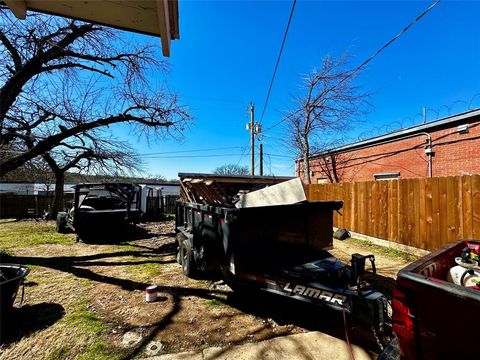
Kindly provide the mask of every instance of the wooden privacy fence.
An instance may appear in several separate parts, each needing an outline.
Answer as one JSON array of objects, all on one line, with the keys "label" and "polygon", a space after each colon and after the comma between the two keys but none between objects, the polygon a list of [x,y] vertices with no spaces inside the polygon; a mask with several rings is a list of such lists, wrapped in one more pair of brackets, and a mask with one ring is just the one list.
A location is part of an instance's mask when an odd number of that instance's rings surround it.
[{"label": "wooden privacy fence", "polygon": [[42,215],[44,211],[48,210],[53,200],[53,196],[20,195],[1,194],[0,197],[0,218],[18,218]]},{"label": "wooden privacy fence", "polygon": [[164,198],[164,213],[167,214],[175,214],[176,211],[175,210],[176,202],[179,198],[179,196],[175,195],[166,195]]},{"label": "wooden privacy fence", "polygon": [[334,214],[334,226],[343,227],[355,232],[427,250],[434,250],[449,242],[464,238],[473,238],[480,239],[480,175],[466,176],[426,178],[332,184],[313,184],[308,186],[308,195],[310,200],[344,200],[344,206],[341,212],[343,216]]}]

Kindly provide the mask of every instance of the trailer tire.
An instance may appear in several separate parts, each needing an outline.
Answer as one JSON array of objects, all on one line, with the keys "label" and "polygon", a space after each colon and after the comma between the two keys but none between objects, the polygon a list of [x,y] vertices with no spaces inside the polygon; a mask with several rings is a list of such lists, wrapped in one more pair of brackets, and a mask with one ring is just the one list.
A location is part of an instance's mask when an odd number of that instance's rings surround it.
[{"label": "trailer tire", "polygon": [[205,224],[201,224],[199,232],[199,241],[196,241],[196,248],[198,255],[198,269],[202,272],[207,273],[213,270],[216,266],[216,247],[215,249],[216,234],[214,230],[211,226]]},{"label": "trailer tire", "polygon": [[178,245],[177,249],[176,260],[178,264],[182,265],[182,260],[181,249],[183,241],[185,241],[187,238],[183,233],[179,232],[176,235],[176,241]]},{"label": "trailer tire", "polygon": [[58,213],[57,215],[56,222],[56,231],[63,234],[67,232],[67,223],[66,214],[62,213]]},{"label": "trailer tire", "polygon": [[196,273],[196,269],[193,255],[193,251],[190,243],[188,239],[182,242],[180,249],[181,258],[182,262],[182,270],[184,274],[188,277],[194,277]]}]

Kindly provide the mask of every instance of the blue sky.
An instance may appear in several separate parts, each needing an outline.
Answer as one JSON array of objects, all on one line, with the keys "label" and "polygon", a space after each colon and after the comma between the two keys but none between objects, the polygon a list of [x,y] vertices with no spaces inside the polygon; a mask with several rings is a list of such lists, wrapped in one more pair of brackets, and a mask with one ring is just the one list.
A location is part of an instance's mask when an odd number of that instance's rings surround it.
[{"label": "blue sky", "polygon": [[[267,91],[291,7],[292,1],[180,1],[180,40],[173,41],[168,75],[151,74],[152,80],[166,83],[181,96],[182,102],[188,106],[195,120],[185,134],[182,142],[169,140],[148,144],[142,139],[129,139],[141,153],[178,152],[158,155],[147,160],[146,172],[174,178],[178,172],[210,172],[217,166],[227,163],[249,165],[249,135],[245,128],[249,118],[248,108],[251,101],[255,104],[258,121],[265,101]],[[420,123],[422,107],[427,106],[427,120],[466,110],[469,106],[480,107],[480,2],[443,1],[368,65],[357,82],[365,90],[372,93],[370,113],[348,135],[352,141],[365,137]],[[281,119],[280,112],[292,106],[291,95],[298,91],[302,76],[316,66],[326,54],[337,56],[348,50],[352,58],[352,66],[357,66],[399,32],[433,2],[399,1],[299,1],[296,6],[283,54],[262,125],[267,128]],[[263,144],[266,155],[265,172],[277,175],[293,175],[294,170],[291,152],[282,144],[281,139],[285,137],[285,127],[278,126],[265,134]],[[136,35],[137,41],[147,41],[144,36]],[[188,153],[180,151],[215,149]]]}]

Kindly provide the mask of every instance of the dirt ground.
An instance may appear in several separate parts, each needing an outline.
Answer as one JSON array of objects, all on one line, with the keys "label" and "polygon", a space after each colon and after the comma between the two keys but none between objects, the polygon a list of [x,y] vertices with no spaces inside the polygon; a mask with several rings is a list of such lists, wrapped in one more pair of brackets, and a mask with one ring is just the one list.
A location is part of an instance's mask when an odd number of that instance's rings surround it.
[{"label": "dirt ground", "polygon": [[[108,244],[94,244],[76,243],[73,235],[64,235],[60,238],[53,238],[54,223],[41,224],[31,221],[19,223],[39,233],[38,239],[52,237],[50,242],[35,244],[35,239],[19,246],[10,240],[9,233],[15,232],[15,224],[0,223],[0,245],[8,253],[2,255],[2,261],[28,265],[31,269],[26,284],[24,306],[15,309],[6,331],[1,334],[0,359],[120,359],[191,350],[212,346],[224,346],[259,341],[279,336],[315,330],[343,339],[345,335],[342,314],[325,311],[265,295],[240,297],[233,294],[229,287],[216,280],[193,280],[185,277],[175,259],[174,222],[143,224],[137,229],[118,236]],[[334,255],[347,263],[353,253],[375,253],[380,277],[378,284],[388,295],[391,291],[396,273],[408,262],[404,258],[380,251],[376,247],[366,250],[361,243],[349,240],[335,243]],[[366,328],[349,327],[351,341],[375,352],[375,345]],[[153,283],[159,287],[159,300],[152,303],[145,302],[145,288]]]}]

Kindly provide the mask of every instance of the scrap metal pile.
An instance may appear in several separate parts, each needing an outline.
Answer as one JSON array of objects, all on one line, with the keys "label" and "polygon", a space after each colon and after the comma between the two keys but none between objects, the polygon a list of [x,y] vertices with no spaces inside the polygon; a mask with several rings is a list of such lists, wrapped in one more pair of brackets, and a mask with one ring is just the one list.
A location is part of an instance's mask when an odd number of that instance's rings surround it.
[{"label": "scrap metal pile", "polygon": [[[243,176],[204,174],[191,173],[179,173],[181,189],[181,197],[184,201],[209,205],[227,207],[238,207],[257,206],[276,205],[286,202],[279,198],[278,191],[282,193],[284,197],[288,198],[288,203],[292,203],[306,200],[305,194],[300,180],[289,177],[257,176]],[[275,186],[277,191],[267,190],[271,185],[275,185],[283,182],[284,184]],[[251,197],[254,191],[258,196]],[[296,191],[291,191],[292,186],[296,188]],[[250,197],[245,195],[250,193]],[[294,195],[293,199],[290,194]],[[259,200],[262,197],[263,201]],[[291,185],[284,185],[290,183]]]}]

